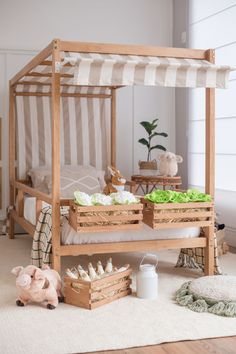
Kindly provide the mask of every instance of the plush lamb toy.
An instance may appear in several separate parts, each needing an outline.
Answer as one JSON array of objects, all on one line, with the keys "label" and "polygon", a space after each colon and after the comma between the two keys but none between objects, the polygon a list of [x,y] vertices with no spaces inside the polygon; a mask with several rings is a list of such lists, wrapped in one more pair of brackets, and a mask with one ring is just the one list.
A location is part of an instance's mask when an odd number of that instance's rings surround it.
[{"label": "plush lamb toy", "polygon": [[178,171],[178,163],[182,163],[183,162],[183,158],[182,157],[171,152],[167,152],[159,155],[159,171],[161,176],[168,176],[172,177],[176,175]]},{"label": "plush lamb toy", "polygon": [[59,274],[55,270],[51,270],[49,266],[45,266],[41,269],[31,265],[30,265],[24,268],[22,266],[18,266],[12,269],[11,273],[16,275],[16,286],[20,291],[19,296],[16,301],[17,306],[22,306],[26,305],[29,301],[40,302],[47,301],[47,309],[54,309],[57,307],[58,303],[64,301],[61,292],[61,279]]}]

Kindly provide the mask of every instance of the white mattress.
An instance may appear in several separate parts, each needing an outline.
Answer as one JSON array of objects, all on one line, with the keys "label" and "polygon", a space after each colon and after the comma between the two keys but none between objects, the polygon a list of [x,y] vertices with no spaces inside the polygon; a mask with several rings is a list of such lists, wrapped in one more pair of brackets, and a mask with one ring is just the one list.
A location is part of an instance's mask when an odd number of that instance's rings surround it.
[{"label": "white mattress", "polygon": [[[36,225],[36,198],[34,197],[25,197],[24,202],[24,218],[31,223],[31,224]],[[49,205],[48,203],[44,202],[42,202],[42,208],[43,208]]]},{"label": "white mattress", "polygon": [[[104,232],[82,233],[78,233],[69,225],[67,220],[65,218],[61,231],[61,240],[62,244],[68,245],[73,244],[83,244],[104,243],[111,242],[132,241],[145,240],[168,239],[172,239],[189,238],[198,237],[200,234],[200,228],[196,227],[181,228],[161,230],[154,230],[147,225],[143,224],[141,228],[137,230],[122,230],[114,232]],[[34,225],[36,224],[36,218],[35,214],[36,204],[36,198],[32,197],[26,197],[24,205],[24,218]],[[48,206],[48,204],[43,201],[43,207]]]},{"label": "white mattress", "polygon": [[62,244],[68,245],[71,244],[86,244],[103,243],[112,242],[131,241],[146,240],[169,239],[192,238],[200,236],[200,228],[196,227],[181,228],[161,230],[154,230],[145,224],[143,224],[141,228],[137,230],[124,230],[109,232],[78,233],[66,222],[62,226],[61,234],[61,238]]}]

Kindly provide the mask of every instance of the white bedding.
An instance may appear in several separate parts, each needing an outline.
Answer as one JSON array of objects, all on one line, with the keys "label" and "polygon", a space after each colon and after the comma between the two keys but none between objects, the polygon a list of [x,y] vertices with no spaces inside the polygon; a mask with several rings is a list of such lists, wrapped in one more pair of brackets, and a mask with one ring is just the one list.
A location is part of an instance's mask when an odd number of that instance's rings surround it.
[{"label": "white bedding", "polygon": [[[154,230],[147,225],[143,224],[141,228],[137,230],[122,230],[114,232],[104,232],[82,233],[78,233],[65,221],[63,224],[61,231],[61,242],[66,245],[73,244],[85,244],[113,242],[130,241],[146,240],[167,239],[191,238],[200,236],[200,228],[196,227],[181,228],[161,230]],[[33,197],[29,197],[25,199],[24,208],[24,216],[28,221],[34,225],[36,224],[36,218],[35,214],[36,204],[36,199]],[[43,207],[48,206],[48,204],[43,202]]]}]

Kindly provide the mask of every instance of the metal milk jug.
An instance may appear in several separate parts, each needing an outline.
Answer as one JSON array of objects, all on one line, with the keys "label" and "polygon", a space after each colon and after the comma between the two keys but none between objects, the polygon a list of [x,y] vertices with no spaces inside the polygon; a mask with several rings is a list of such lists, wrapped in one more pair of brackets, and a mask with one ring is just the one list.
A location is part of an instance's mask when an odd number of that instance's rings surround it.
[{"label": "metal milk jug", "polygon": [[[137,292],[137,297],[145,299],[153,299],[157,298],[158,292],[158,273],[157,275],[156,270],[158,259],[157,261],[157,256],[153,254],[146,254],[142,259],[142,260],[139,266],[139,270],[137,274],[136,282]],[[155,264],[143,263],[146,257],[150,257],[155,258],[156,263]]]}]

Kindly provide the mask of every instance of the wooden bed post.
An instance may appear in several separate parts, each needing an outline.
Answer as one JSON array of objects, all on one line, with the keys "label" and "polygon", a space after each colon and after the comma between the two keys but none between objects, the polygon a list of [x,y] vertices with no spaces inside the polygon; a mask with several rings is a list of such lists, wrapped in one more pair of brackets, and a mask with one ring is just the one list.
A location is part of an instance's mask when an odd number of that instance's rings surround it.
[{"label": "wooden bed post", "polygon": [[117,167],[116,166],[116,89],[112,88],[111,91],[111,166]]},{"label": "wooden bed post", "polygon": [[[206,146],[205,151],[205,193],[210,194],[214,199],[215,189],[215,89],[207,88],[206,91],[206,120],[205,129],[206,133],[205,138],[205,142]],[[214,223],[210,226],[205,228],[205,232],[207,239],[207,245],[205,253],[205,275],[214,275]],[[215,63],[215,52],[212,48],[206,51],[206,60],[212,63]]]},{"label": "wooden bed post", "polygon": [[[14,98],[14,86],[12,86],[9,82],[9,201],[10,207],[13,207],[15,203],[15,190],[14,186],[15,178],[15,138],[16,134],[15,129],[15,110],[14,103],[15,105]],[[11,212],[10,211],[9,218],[9,238],[12,239],[14,238],[14,219],[11,214]]]},{"label": "wooden bed post", "polygon": [[51,88],[52,92],[51,100],[52,128],[52,182],[53,180],[52,189],[52,265],[55,270],[60,271],[61,269],[60,246],[60,73],[57,69],[57,64],[60,63],[60,40],[53,40],[52,63],[52,84]]}]

